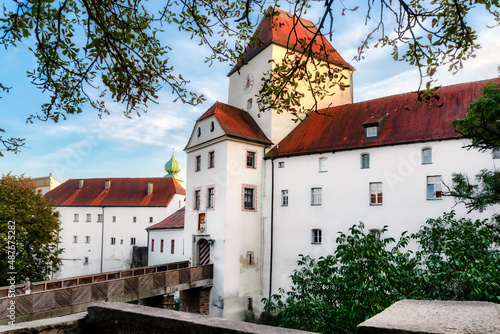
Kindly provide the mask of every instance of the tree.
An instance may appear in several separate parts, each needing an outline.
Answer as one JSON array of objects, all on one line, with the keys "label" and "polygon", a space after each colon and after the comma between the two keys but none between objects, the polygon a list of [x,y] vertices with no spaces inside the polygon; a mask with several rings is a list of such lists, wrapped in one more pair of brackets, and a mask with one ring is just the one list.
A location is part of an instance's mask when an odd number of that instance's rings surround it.
[{"label": "tree", "polygon": [[[483,88],[481,97],[468,106],[467,113],[464,119],[454,121],[453,125],[457,131],[471,142],[464,147],[468,149],[477,149],[482,152],[487,151],[498,151],[500,148],[500,85],[489,83]],[[467,175],[458,173],[454,174],[452,179],[453,183],[448,189],[446,195],[454,197],[457,203],[464,203],[469,212],[476,210],[482,211],[492,205],[500,203],[500,171],[484,169],[476,175],[474,184]],[[500,216],[497,215],[493,217],[498,223]]]},{"label": "tree", "polygon": [[[270,5],[278,6],[286,1],[242,0],[224,1],[186,0],[162,2],[161,8],[153,9],[142,0],[64,0],[60,1],[14,0],[3,5],[3,14],[0,18],[0,44],[8,49],[30,39],[35,43],[31,50],[37,62],[36,68],[27,74],[32,83],[47,93],[47,100],[41,107],[41,112],[30,115],[28,122],[38,119],[58,122],[70,114],[81,113],[88,104],[101,114],[109,112],[105,95],[109,92],[112,101],[124,104],[126,116],[146,110],[149,102],[157,102],[157,92],[165,85],[171,90],[176,100],[193,104],[200,103],[204,97],[194,93],[188,85],[188,78],[177,72],[169,60],[169,54],[176,51],[163,32],[169,29],[179,30],[212,50],[206,61],[210,64],[215,61],[229,61],[232,65],[245,63],[242,57],[247,42],[260,43],[250,36],[261,15],[272,21],[277,13],[266,8]],[[478,46],[476,32],[467,20],[472,9],[478,7],[492,14],[494,21],[500,22],[499,5],[498,1],[480,0],[472,2],[437,0],[430,3],[418,0],[393,2],[368,0],[363,10],[367,22],[373,23],[373,28],[360,44],[357,59],[361,59],[365,50],[375,41],[375,46],[392,47],[394,60],[406,61],[419,68],[421,77],[434,75],[438,67],[443,65],[454,71],[460,70],[463,61],[473,56]],[[316,24],[319,30],[310,30],[314,38],[299,41],[294,55],[268,75],[272,78],[260,93],[263,111],[271,107],[279,112],[292,111],[297,116],[299,112],[307,113],[315,110],[317,103],[310,106],[300,106],[301,91],[296,90],[298,81],[306,81],[306,90],[310,90],[318,101],[329,95],[329,87],[337,85],[344,87],[343,77],[331,69],[322,74],[317,68],[324,65],[316,61],[326,56],[312,52],[312,46],[321,42],[317,31],[322,31],[331,37],[336,16],[361,11],[360,7],[348,8],[331,0],[320,2],[302,0],[289,3],[295,16],[295,25],[303,24],[298,18],[304,15],[312,4],[325,6]],[[18,138],[5,138],[0,135],[0,141],[6,150],[17,152],[25,143]]]},{"label": "tree", "polygon": [[59,213],[55,211],[55,205],[36,192],[31,180],[23,176],[16,177],[9,174],[1,177],[0,182],[0,286],[7,286],[7,279],[11,277],[13,271],[17,282],[27,277],[32,281],[46,280],[51,272],[57,269],[60,262],[58,256],[63,250],[58,249],[60,228]]},{"label": "tree", "polygon": [[[145,0],[64,0],[60,1],[15,0],[3,5],[3,14],[0,18],[0,45],[8,49],[30,38],[35,44],[31,49],[38,66],[27,74],[32,83],[47,93],[47,101],[41,107],[41,113],[29,116],[28,123],[35,119],[60,121],[70,114],[81,113],[87,104],[101,113],[109,113],[104,96],[109,92],[113,101],[124,104],[126,116],[146,110],[148,102],[157,102],[157,92],[165,85],[171,90],[176,100],[193,104],[199,103],[204,99],[188,87],[189,82],[169,61],[169,53],[175,50],[163,33],[169,29],[179,30],[210,48],[211,53],[206,60],[209,64],[215,61],[230,61],[232,65],[244,63],[243,54],[247,42],[260,43],[250,36],[261,15],[272,21],[277,12],[268,9],[269,5],[278,6],[288,2],[295,16],[295,25],[304,24],[298,19],[304,15],[314,2],[309,0],[293,1],[236,0],[232,1],[183,0],[177,1],[168,0],[156,9],[148,8]],[[419,68],[421,77],[434,75],[438,67],[444,65],[455,71],[462,67],[462,62],[473,55],[477,47],[477,35],[467,19],[473,8],[480,7],[492,14],[495,21],[500,22],[499,5],[498,1],[480,0],[472,2],[438,0],[431,3],[418,0],[393,2],[368,0],[364,8],[366,20],[374,23],[373,28],[359,46],[358,59],[362,59],[364,51],[376,40],[375,46],[392,47],[394,59],[406,61]],[[296,55],[268,74],[272,79],[260,93],[263,109],[274,107],[279,112],[290,111],[290,106],[296,106],[302,93],[296,89],[298,80],[307,82],[306,89],[312,91],[317,101],[327,96],[332,85],[345,85],[341,77],[331,69],[320,75],[318,59],[323,59],[330,50],[324,49],[318,53],[313,52],[313,45],[320,44],[319,31],[325,31],[331,37],[334,28],[334,17],[360,11],[360,7],[348,8],[341,2],[337,7],[333,0],[325,0],[322,14],[316,23],[319,30],[311,29],[312,39],[297,41]],[[7,139],[0,136],[0,141],[7,150],[16,152],[24,143],[14,138]],[[316,103],[312,106],[302,106],[291,110],[297,112],[308,112],[315,109]],[[394,34],[385,33],[393,28]]]},{"label": "tree", "polygon": [[422,269],[418,276],[418,288],[425,299],[487,301],[500,303],[500,230],[493,228],[487,220],[456,219],[453,211],[435,219],[429,219],[426,224],[412,237],[418,241],[420,247],[416,257]]},{"label": "tree", "polygon": [[[491,228],[486,220],[455,219],[455,215],[452,211],[436,219],[429,219],[421,229],[410,237],[403,234],[397,243],[393,238],[379,238],[374,234],[364,232],[362,223],[349,229],[349,234],[341,233],[337,241],[337,248],[334,254],[316,259],[301,254],[298,263],[299,269],[294,270],[291,276],[293,286],[286,292],[283,288],[269,300],[263,299],[266,311],[276,315],[274,324],[287,327],[325,333],[355,333],[358,324],[380,312],[398,300],[407,299],[472,300],[500,302],[500,234]],[[404,249],[412,238],[419,244],[419,250],[414,254]],[[382,235],[388,230],[385,226],[381,231]]]},{"label": "tree", "polygon": [[[414,290],[412,278],[416,275],[416,262],[410,257],[411,253],[404,250],[411,238],[403,234],[396,244],[393,238],[378,238],[378,235],[364,232],[364,225],[361,223],[350,228],[350,234],[341,233],[337,240],[337,248],[334,254],[316,259],[301,254],[298,264],[301,268],[294,271],[291,277],[293,285],[288,292],[280,288],[280,293],[272,296],[272,300],[264,299],[265,310],[272,312],[277,311],[278,323],[285,327],[325,333],[353,333],[359,323],[383,310],[394,302],[412,295]],[[388,229],[384,227],[381,231],[382,235]]]}]

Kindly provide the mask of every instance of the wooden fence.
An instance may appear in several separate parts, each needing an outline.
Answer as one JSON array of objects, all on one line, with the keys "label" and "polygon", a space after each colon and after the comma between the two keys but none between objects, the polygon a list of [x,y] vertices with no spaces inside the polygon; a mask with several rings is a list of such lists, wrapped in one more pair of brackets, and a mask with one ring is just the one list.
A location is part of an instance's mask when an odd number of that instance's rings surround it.
[{"label": "wooden fence", "polygon": [[136,297],[140,297],[141,293],[156,290],[160,293],[168,287],[185,285],[188,289],[198,281],[213,279],[213,268],[212,264],[190,268],[187,261],[154,266],[137,268],[113,272],[35,283],[31,294],[27,295],[23,294],[12,297],[8,296],[9,287],[0,287],[0,320],[8,318],[12,313],[12,301],[15,306],[15,317],[18,318],[22,316],[66,308],[70,308],[72,312],[63,312],[67,314],[80,311],[84,307],[74,307],[80,305],[89,305],[96,302],[124,300],[119,298],[127,295],[131,301]]}]

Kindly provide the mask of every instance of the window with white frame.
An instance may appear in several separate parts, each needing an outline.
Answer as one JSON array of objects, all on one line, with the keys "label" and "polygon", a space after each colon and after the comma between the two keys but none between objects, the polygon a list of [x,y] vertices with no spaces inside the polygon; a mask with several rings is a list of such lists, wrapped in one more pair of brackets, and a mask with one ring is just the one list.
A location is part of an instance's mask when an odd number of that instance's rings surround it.
[{"label": "window with white frame", "polygon": [[98,214],[97,217],[97,222],[103,222],[103,214]]},{"label": "window with white frame", "polygon": [[208,168],[214,168],[214,167],[215,152],[214,151],[210,151],[209,153],[208,151]]},{"label": "window with white frame", "polygon": [[382,182],[372,182],[368,185],[370,185],[370,205],[382,205],[383,201],[382,184]]},{"label": "window with white frame", "polygon": [[200,208],[200,190],[195,190],[194,193],[194,198],[193,209],[195,210],[199,210]]},{"label": "window with white frame", "polygon": [[149,223],[153,223],[154,219],[153,221],[153,217],[149,217]]},{"label": "window with white frame", "polygon": [[175,240],[173,239],[171,239],[171,248],[170,246],[171,250],[170,253],[173,254],[175,253]]},{"label": "window with white frame", "polygon": [[320,187],[314,187],[312,188],[311,189],[311,206],[321,206],[322,204],[322,188]]},{"label": "window with white frame", "polygon": [[251,210],[255,209],[254,200],[254,189],[252,188],[244,188],[244,196],[243,205],[244,209]]},{"label": "window with white frame", "polygon": [[246,167],[251,168],[256,168],[256,152],[252,151],[247,151],[246,160]]},{"label": "window with white frame", "polygon": [[112,222],[115,223],[116,221],[116,216],[112,216]]},{"label": "window with white frame", "polygon": [[120,239],[120,244],[123,244],[123,239]]},{"label": "window with white frame", "polygon": [[442,199],[442,182],[440,174],[435,176],[427,176],[427,199],[429,200],[438,199]]},{"label": "window with white frame", "polygon": [[90,242],[90,236],[86,236],[86,243],[89,244]]},{"label": "window with white frame", "polygon": [[208,188],[207,189],[207,208],[212,209],[214,208],[215,190],[214,187],[210,187]]},{"label": "window with white frame", "polygon": [[497,150],[493,150],[492,155],[493,159],[500,159],[500,149],[495,149]]},{"label": "window with white frame", "polygon": [[87,265],[88,265],[89,261],[89,257],[84,257],[84,263],[82,264]]},{"label": "window with white frame", "polygon": [[91,222],[91,214],[86,214],[86,222]]},{"label": "window with white frame", "polygon": [[163,253],[164,249],[164,239],[161,239],[160,242],[160,253]]},{"label": "window with white frame", "polygon": [[327,159],[326,157],[322,157],[320,158],[319,159],[319,172],[326,172],[327,170]]},{"label": "window with white frame", "polygon": [[432,149],[430,148],[426,148],[422,149],[422,164],[432,164]]},{"label": "window with white frame", "polygon": [[201,170],[201,156],[199,155],[195,157],[195,172],[197,172]]},{"label": "window with white frame", "polygon": [[311,232],[311,243],[314,244],[321,244],[322,242],[322,230],[320,229],[312,229]]},{"label": "window with white frame", "polygon": [[79,220],[79,214],[75,213],[74,216],[74,222],[78,222]]},{"label": "window with white frame", "polygon": [[279,163],[278,161],[278,168],[284,168],[285,166],[285,162],[284,161],[280,161]]},{"label": "window with white frame", "polygon": [[111,237],[111,245],[115,245],[116,243],[116,238],[115,237]]},{"label": "window with white frame", "polygon": [[288,190],[281,190],[281,206],[288,206]]},{"label": "window with white frame", "polygon": [[136,223],[137,222],[137,218],[135,215],[133,218],[133,223]]},{"label": "window with white frame", "polygon": [[361,169],[369,169],[370,167],[370,155],[366,153],[361,155]]},{"label": "window with white frame", "polygon": [[366,137],[369,138],[377,137],[378,135],[378,126],[371,126],[366,128]]},{"label": "window with white frame", "polygon": [[73,236],[73,243],[78,243],[78,236]]},{"label": "window with white frame", "polygon": [[131,237],[130,242],[131,245],[135,245],[136,243],[136,238],[135,237]]}]

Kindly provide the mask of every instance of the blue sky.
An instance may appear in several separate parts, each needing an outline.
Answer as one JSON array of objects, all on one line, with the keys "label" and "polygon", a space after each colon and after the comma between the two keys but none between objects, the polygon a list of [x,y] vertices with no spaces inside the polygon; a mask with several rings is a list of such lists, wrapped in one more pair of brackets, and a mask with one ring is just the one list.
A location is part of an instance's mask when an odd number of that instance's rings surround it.
[{"label": "blue sky", "polygon": [[[158,105],[152,104],[145,115],[128,119],[122,115],[122,105],[115,105],[111,115],[99,118],[96,111],[88,108],[80,115],[71,116],[57,124],[37,121],[33,124],[26,124],[26,118],[38,111],[47,97],[38,89],[31,85],[26,77],[26,71],[35,68],[35,62],[25,45],[0,51],[0,81],[5,85],[13,88],[8,94],[0,93],[0,128],[7,130],[7,136],[26,137],[26,148],[16,155],[8,153],[0,160],[0,173],[24,174],[33,177],[47,176],[50,172],[57,180],[64,181],[73,178],[110,177],[140,177],[165,175],[164,164],[170,159],[173,149],[183,168],[180,174],[185,180],[186,155],[183,151],[196,119],[216,101],[227,102],[228,80],[226,75],[230,68],[229,63],[216,63],[210,67],[203,62],[209,51],[185,34],[169,34],[168,43],[174,48],[171,59],[180,73],[191,80],[190,87],[196,92],[204,94],[207,100],[201,105],[195,107],[172,102],[173,97],[167,89],[161,91]],[[348,13],[348,16],[336,18],[332,44],[342,56],[356,68],[354,75],[354,101],[358,102],[384,96],[417,90],[418,86],[418,71],[407,64],[393,61],[389,49],[369,49],[364,60],[358,63],[352,60],[356,53],[357,47],[367,30],[362,13]],[[464,68],[455,76],[443,69],[437,74],[438,84],[445,85],[486,79],[498,76],[497,67],[500,63],[499,51],[500,47],[499,28],[489,29],[486,24],[494,25],[491,18],[478,14],[470,18],[475,22],[482,48],[476,52],[477,57],[464,63]],[[309,11],[306,17],[316,23],[319,16],[319,9]]]}]

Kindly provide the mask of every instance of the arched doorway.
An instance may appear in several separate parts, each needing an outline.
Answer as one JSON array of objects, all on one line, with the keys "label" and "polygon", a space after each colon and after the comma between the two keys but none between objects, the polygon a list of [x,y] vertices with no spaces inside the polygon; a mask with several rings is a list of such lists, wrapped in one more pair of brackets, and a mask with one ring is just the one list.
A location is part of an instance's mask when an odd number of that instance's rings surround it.
[{"label": "arched doorway", "polygon": [[198,259],[199,265],[205,265],[209,263],[210,261],[210,246],[206,239],[200,239],[198,242]]}]

